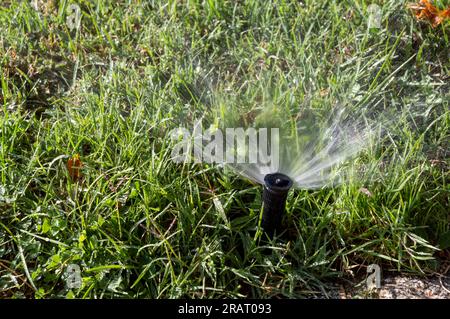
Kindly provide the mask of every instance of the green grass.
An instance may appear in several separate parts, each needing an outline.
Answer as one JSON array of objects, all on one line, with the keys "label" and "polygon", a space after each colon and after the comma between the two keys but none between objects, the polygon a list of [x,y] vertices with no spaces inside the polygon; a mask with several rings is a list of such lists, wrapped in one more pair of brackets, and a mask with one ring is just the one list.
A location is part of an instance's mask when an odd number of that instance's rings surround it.
[{"label": "green grass", "polygon": [[[166,1],[78,1],[82,14],[80,30],[70,30],[66,24],[68,1],[38,1],[38,12],[25,1],[4,1],[0,7],[0,81],[0,297],[23,297],[132,298],[303,297],[326,291],[328,283],[364,274],[366,265],[377,262],[384,270],[423,274],[439,271],[438,248],[449,248],[449,135],[450,47],[448,22],[434,29],[415,20],[402,1],[380,1],[383,17],[380,29],[367,30],[367,1]],[[261,211],[261,188],[220,168],[204,164],[177,165],[170,160],[172,146],[168,134],[171,129],[213,110],[217,96],[233,105],[252,108],[266,101],[294,108],[303,105],[326,109],[339,105],[355,112],[394,114],[395,124],[381,140],[347,164],[353,173],[342,186],[314,191],[297,190],[289,195],[284,223],[287,233],[281,238],[265,245],[255,231]],[[83,280],[81,289],[67,290],[64,275],[69,264],[79,264]],[[78,183],[72,182],[65,164],[76,153],[81,154],[83,179]],[[359,191],[362,186],[372,192],[370,197]]]}]

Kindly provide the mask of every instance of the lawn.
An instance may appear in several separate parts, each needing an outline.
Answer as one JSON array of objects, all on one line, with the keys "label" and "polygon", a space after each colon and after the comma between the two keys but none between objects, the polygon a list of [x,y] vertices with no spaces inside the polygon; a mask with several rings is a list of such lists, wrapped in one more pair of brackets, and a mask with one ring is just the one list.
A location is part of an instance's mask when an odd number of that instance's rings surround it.
[{"label": "lawn", "polygon": [[[423,275],[442,273],[450,254],[449,180],[450,130],[450,24],[448,20],[434,27],[426,21],[418,21],[404,1],[375,1],[381,13],[379,25],[369,28],[371,1],[291,0],[267,1],[196,0],[164,1],[39,0],[35,1],[2,1],[0,7],[0,297],[5,298],[262,298],[281,297],[302,298],[327,293],[330,283],[343,281],[362,282],[369,264],[379,264],[385,274],[390,272]],[[238,117],[264,103],[293,109],[307,107],[327,112],[339,106],[349,112],[373,119],[380,113],[390,120],[385,130],[356,157],[345,162],[349,175],[340,185],[315,189],[296,189],[289,194],[283,224],[286,232],[273,240],[264,240],[257,227],[261,215],[262,187],[220,166],[204,163],[179,164],[170,159],[173,146],[169,132],[182,124],[191,128],[195,119],[216,112],[218,104],[230,106]],[[67,269],[78,264],[82,280],[80,288],[66,286]],[[68,169],[68,163],[82,165],[82,169]],[[445,8],[447,1],[436,4]]]}]

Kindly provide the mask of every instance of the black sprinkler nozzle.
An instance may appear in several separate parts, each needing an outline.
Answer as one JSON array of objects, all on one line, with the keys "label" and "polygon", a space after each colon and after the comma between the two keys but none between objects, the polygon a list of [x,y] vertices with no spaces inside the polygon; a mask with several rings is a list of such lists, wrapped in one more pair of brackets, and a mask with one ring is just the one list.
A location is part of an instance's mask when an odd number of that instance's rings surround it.
[{"label": "black sprinkler nozzle", "polygon": [[288,193],[294,182],[287,176],[281,173],[274,173],[272,174],[267,174],[264,178],[263,203],[263,213],[261,226],[270,237],[273,237],[274,233],[280,231],[282,216],[285,210],[285,206]]}]

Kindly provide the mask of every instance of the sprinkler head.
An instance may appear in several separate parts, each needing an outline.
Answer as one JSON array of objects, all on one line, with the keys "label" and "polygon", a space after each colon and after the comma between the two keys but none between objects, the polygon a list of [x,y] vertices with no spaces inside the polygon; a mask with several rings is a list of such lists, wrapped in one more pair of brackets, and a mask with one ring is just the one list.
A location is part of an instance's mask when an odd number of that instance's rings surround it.
[{"label": "sprinkler head", "polygon": [[274,173],[272,174],[267,174],[264,178],[263,201],[263,206],[262,227],[267,234],[271,237],[273,237],[274,233],[278,231],[281,223],[282,215],[285,209],[285,205],[288,193],[294,182],[287,176],[281,173]]}]

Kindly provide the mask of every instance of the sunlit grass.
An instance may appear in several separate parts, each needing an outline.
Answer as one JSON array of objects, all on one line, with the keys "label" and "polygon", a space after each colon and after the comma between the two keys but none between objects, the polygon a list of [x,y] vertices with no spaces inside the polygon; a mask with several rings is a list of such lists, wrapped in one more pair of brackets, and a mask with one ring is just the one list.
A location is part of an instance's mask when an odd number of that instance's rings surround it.
[{"label": "sunlit grass", "polygon": [[[326,293],[329,281],[365,274],[366,265],[377,262],[386,271],[427,273],[439,270],[436,248],[446,248],[449,229],[448,201],[449,111],[449,55],[448,24],[435,29],[416,22],[403,3],[384,1],[380,29],[367,30],[367,4],[360,1],[248,1],[237,4],[233,1],[168,1],[163,4],[140,1],[79,1],[82,14],[81,29],[71,31],[66,24],[68,1],[49,1],[36,11],[25,1],[13,1],[0,7],[1,95],[0,130],[0,297],[75,297],[79,298],[142,297],[303,297],[316,293]],[[267,99],[293,109],[302,105],[330,110],[337,105],[371,116],[383,112],[392,115],[393,123],[374,145],[347,164],[351,173],[340,187],[312,191],[295,190],[288,198],[284,235],[271,243],[263,242],[256,231],[261,208],[261,188],[226,170],[206,164],[175,164],[171,159],[172,144],[167,133],[179,125],[191,127],[193,120],[215,109],[218,96],[233,105],[251,110]],[[81,265],[83,287],[68,291],[63,274],[69,264]],[[76,153],[84,163],[80,181],[71,180],[65,164]]]}]

